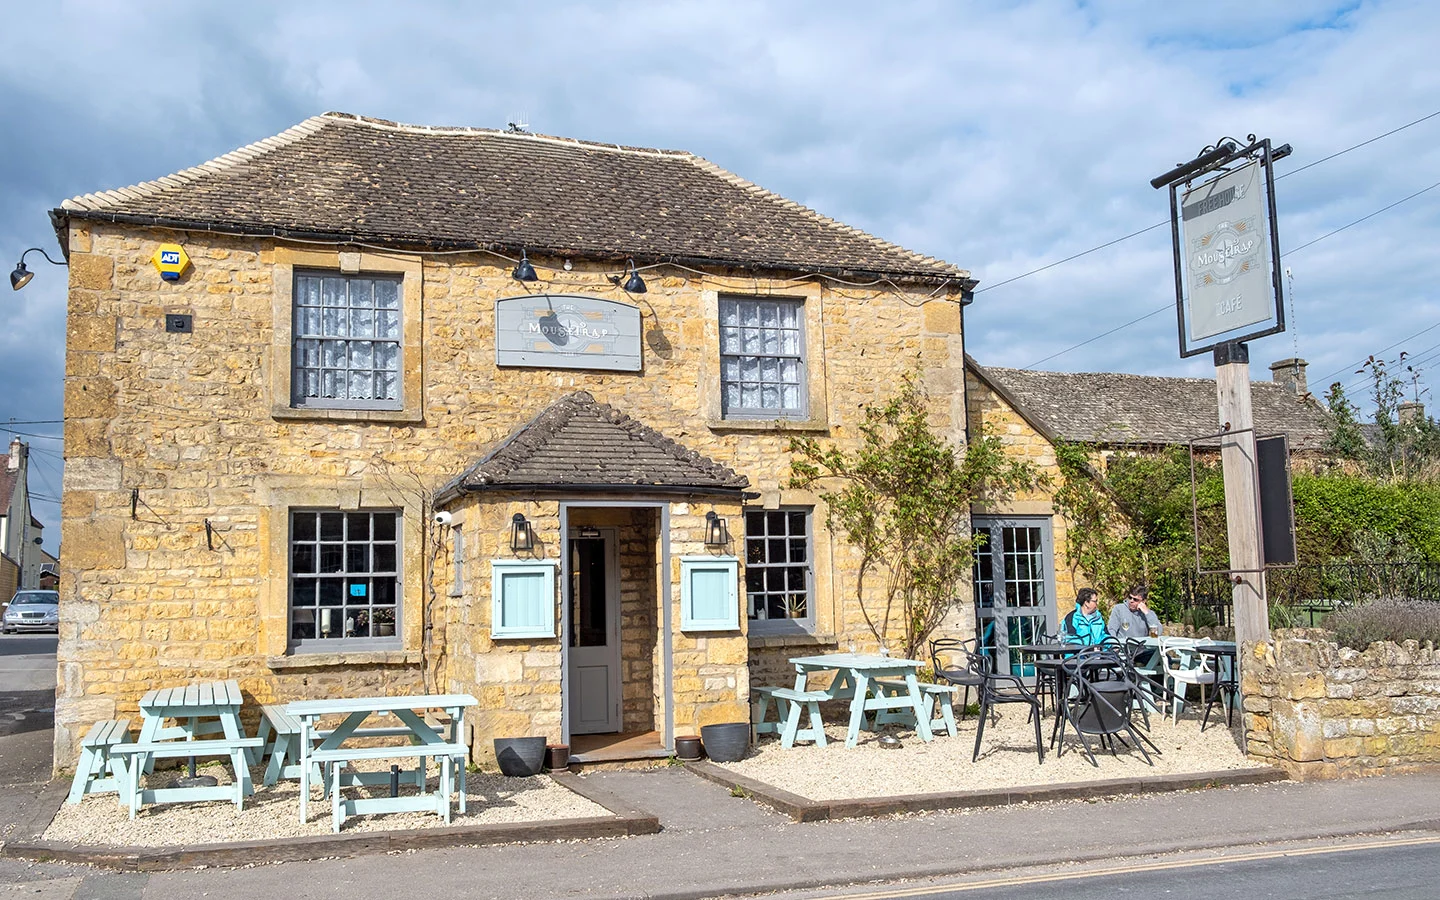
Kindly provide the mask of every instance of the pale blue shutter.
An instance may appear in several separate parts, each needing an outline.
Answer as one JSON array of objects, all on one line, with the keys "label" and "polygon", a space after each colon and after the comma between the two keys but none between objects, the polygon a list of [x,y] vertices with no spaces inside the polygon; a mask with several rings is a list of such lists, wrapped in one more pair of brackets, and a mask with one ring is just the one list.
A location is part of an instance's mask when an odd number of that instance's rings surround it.
[{"label": "pale blue shutter", "polygon": [[681,556],[681,599],[682,603],[681,630],[686,631],[739,630],[738,576],[738,561],[737,557]]},{"label": "pale blue shutter", "polygon": [[492,636],[498,638],[553,638],[555,634],[555,560],[492,560]]}]

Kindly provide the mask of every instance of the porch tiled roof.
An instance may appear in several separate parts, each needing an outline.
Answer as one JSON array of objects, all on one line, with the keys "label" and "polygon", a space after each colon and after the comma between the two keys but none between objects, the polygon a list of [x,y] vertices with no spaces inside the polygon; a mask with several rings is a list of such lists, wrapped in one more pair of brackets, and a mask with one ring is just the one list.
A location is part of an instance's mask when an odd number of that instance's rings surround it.
[{"label": "porch tiled roof", "polygon": [[585,491],[629,489],[642,493],[647,487],[707,494],[737,494],[749,486],[748,479],[725,466],[683,446],[607,404],[599,403],[589,392],[579,391],[561,398],[503,441],[438,493],[436,503],[443,503],[462,492],[483,490],[542,489]]},{"label": "porch tiled roof", "polygon": [[309,118],[286,131],[192,168],[142,184],[70,198],[58,212],[62,217],[395,244],[489,249],[517,256],[523,247],[531,253],[648,262],[669,261],[802,271],[854,272],[931,280],[967,278],[965,270],[880,239],[768,191],[689,152],[638,148],[487,129],[415,126],[333,112]]},{"label": "porch tiled roof", "polygon": [[[1031,422],[1053,439],[1098,444],[1184,444],[1200,436],[1220,431],[1215,381],[1211,379],[1150,376],[1117,373],[1065,373],[980,366],[969,361],[976,374],[993,386]],[[1298,397],[1278,382],[1256,381],[1251,383],[1254,425],[1259,433],[1285,433],[1293,450],[1319,450],[1325,445],[1329,431],[1329,415],[1312,396]]]}]

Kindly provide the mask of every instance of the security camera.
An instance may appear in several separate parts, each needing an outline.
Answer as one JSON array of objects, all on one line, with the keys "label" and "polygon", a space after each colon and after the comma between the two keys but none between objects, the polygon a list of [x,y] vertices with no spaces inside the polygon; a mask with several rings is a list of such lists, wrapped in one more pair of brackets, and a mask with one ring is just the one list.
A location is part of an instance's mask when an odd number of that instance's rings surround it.
[{"label": "security camera", "polygon": [[437,525],[443,526],[448,525],[452,522],[452,514],[447,511],[442,511],[434,513],[433,520]]}]

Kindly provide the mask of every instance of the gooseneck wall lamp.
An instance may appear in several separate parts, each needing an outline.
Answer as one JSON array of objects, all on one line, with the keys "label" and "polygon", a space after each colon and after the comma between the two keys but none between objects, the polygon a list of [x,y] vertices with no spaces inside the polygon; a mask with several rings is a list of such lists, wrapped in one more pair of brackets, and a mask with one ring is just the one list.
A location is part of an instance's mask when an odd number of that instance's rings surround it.
[{"label": "gooseneck wall lamp", "polygon": [[526,251],[522,250],[522,255],[521,259],[512,272],[512,278],[521,282],[534,282],[538,280],[537,272],[529,261]]},{"label": "gooseneck wall lamp", "polygon": [[[647,292],[647,287],[636,267],[633,259],[627,259],[628,274],[624,276],[620,275],[611,275],[607,276],[611,283],[621,287],[625,292],[636,294],[642,294]],[[624,278],[623,284],[620,280]]]},{"label": "gooseneck wall lamp", "polygon": [[24,287],[33,278],[34,273],[27,269],[24,260],[27,255],[32,252],[40,252],[45,259],[53,265],[62,266],[67,264],[62,261],[56,261],[49,258],[47,253],[42,248],[33,247],[24,251],[16,267],[10,275],[10,280],[13,290],[17,291]]}]

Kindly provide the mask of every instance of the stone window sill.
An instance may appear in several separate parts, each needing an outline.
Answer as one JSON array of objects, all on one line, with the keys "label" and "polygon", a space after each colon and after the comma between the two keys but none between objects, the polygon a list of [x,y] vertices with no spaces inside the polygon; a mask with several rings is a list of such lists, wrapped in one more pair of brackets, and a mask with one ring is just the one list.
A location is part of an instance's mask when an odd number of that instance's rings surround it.
[{"label": "stone window sill", "polygon": [[363,665],[419,665],[422,660],[420,652],[399,650],[304,653],[267,658],[266,663],[271,670],[281,670]]},{"label": "stone window sill", "polygon": [[711,420],[706,423],[711,430],[718,433],[760,433],[783,432],[828,434],[830,430],[829,421],[816,419],[806,420],[778,419],[724,419]]},{"label": "stone window sill", "polygon": [[307,408],[300,408],[284,406],[274,406],[271,411],[272,418],[276,420],[299,421],[344,421],[381,422],[401,424],[423,424],[424,416],[417,410],[406,409],[394,410],[369,409]]},{"label": "stone window sill", "polygon": [[838,648],[838,638],[832,634],[794,633],[786,634],[768,634],[758,635],[752,634],[748,636],[748,647],[754,649],[796,647],[818,648],[823,647]]}]

